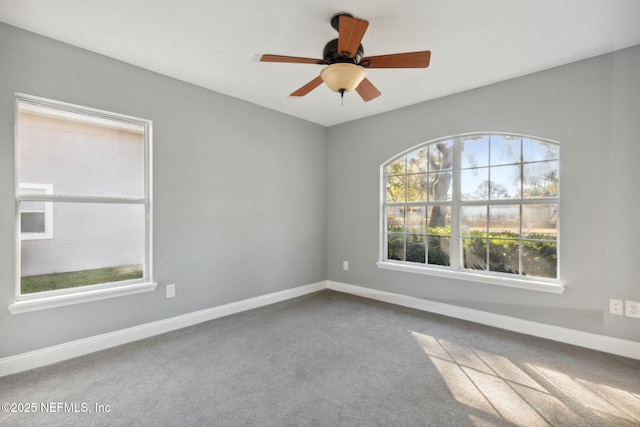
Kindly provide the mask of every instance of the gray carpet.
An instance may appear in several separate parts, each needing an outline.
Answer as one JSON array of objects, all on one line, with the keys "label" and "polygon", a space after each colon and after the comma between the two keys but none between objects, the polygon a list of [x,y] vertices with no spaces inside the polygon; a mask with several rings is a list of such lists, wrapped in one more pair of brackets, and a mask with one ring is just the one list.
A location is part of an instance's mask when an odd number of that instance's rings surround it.
[{"label": "gray carpet", "polygon": [[[293,426],[304,425],[327,426],[534,426],[538,425],[577,426],[640,426],[640,361],[624,358],[327,290],[322,292],[235,315],[49,366],[0,379],[0,402],[37,403],[36,413],[0,413],[0,424],[14,426],[102,425],[117,426]],[[51,411],[43,412],[42,403]]]}]

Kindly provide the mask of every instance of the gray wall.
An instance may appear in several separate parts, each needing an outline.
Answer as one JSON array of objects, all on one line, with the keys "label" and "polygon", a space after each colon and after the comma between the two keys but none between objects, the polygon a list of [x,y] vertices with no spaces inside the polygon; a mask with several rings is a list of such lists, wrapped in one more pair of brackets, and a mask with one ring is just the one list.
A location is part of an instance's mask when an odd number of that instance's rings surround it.
[{"label": "gray wall", "polygon": [[[0,23],[0,308],[0,357],[4,357],[286,289],[317,282],[326,279],[326,194],[326,128],[215,93],[7,26]],[[14,300],[15,250],[14,229],[14,92],[19,92],[153,120],[154,166],[154,249],[155,279],[162,285],[154,292],[11,316],[6,307]],[[165,299],[163,284],[176,283],[176,298]]]},{"label": "gray wall", "polygon": [[[608,315],[608,298],[640,300],[640,285],[637,272],[640,246],[639,199],[636,184],[640,179],[640,46],[599,57],[330,128],[328,134],[328,279],[487,311],[636,341],[640,341],[640,319]],[[379,166],[392,156],[422,142],[446,136],[475,131],[501,131],[525,134],[558,141],[561,145],[561,222],[560,275],[567,288],[565,294],[559,295],[379,269],[375,265],[378,255],[380,184]],[[342,260],[350,261],[350,271],[342,271]]]}]

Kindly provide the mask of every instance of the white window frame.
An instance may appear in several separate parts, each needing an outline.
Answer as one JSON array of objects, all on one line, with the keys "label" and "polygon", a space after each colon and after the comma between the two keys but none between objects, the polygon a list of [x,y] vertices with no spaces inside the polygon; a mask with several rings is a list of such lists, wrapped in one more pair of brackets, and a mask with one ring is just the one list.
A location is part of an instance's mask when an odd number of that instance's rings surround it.
[{"label": "white window frame", "polygon": [[[469,206],[477,203],[473,201],[462,201],[460,196],[461,154],[460,149],[461,145],[460,141],[465,138],[490,135],[500,135],[531,139],[560,146],[557,142],[543,138],[525,135],[501,132],[474,132],[440,138],[421,143],[406,150],[388,159],[380,166],[379,259],[377,263],[378,268],[389,270],[456,279],[473,282],[560,294],[566,289],[560,278],[560,224],[558,224],[557,253],[558,258],[557,263],[558,279],[552,279],[514,275],[498,272],[469,270],[463,268],[460,251],[461,237],[459,215],[462,206]],[[450,266],[443,266],[392,260],[387,259],[386,218],[385,212],[386,194],[386,177],[385,168],[397,159],[421,148],[446,140],[455,140],[453,147],[452,186],[452,199],[443,203],[451,207],[451,243]],[[489,205],[509,205],[544,204],[549,201],[560,206],[560,196],[556,198],[548,199],[543,198],[490,201]],[[478,203],[486,205],[488,201],[483,201]]]},{"label": "white window frame", "polygon": [[[21,240],[30,240],[53,239],[53,202],[44,202],[44,211],[42,212],[44,215],[44,232],[20,232],[20,236]],[[41,193],[50,195],[53,194],[53,184],[47,184],[25,183],[19,183],[19,189],[28,189],[41,190]],[[36,212],[22,209],[21,213]]]},{"label": "white window frame", "polygon": [[[16,130],[15,134],[16,160],[15,182],[16,206],[16,269],[15,302],[9,305],[8,309],[13,314],[28,312],[146,292],[154,291],[158,285],[153,280],[152,232],[153,228],[152,219],[152,121],[125,115],[18,93],[15,100]],[[19,207],[21,201],[37,201],[52,205],[57,202],[136,204],[145,206],[145,262],[143,278],[112,283],[107,283],[33,293],[34,294],[21,294],[20,279],[20,248],[21,240]],[[136,198],[129,197],[57,195],[51,191],[44,194],[20,194],[20,188],[26,188],[23,183],[19,183],[19,139],[17,122],[19,110],[23,107],[35,110],[44,108],[51,109],[65,118],[78,117],[98,124],[115,123],[124,129],[143,126],[144,130],[144,165],[145,171],[144,196]]]}]

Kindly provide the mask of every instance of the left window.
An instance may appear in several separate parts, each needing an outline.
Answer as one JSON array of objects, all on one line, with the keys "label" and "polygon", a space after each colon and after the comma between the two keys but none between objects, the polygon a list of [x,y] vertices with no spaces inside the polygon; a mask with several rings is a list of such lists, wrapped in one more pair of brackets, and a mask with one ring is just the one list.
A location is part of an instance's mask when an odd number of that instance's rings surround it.
[{"label": "left window", "polygon": [[76,302],[72,297],[82,293],[106,297],[122,295],[122,289],[133,289],[134,293],[142,291],[139,285],[152,282],[151,263],[151,121],[35,97],[19,95],[16,101],[16,226],[18,266],[16,303],[54,296],[58,300]]}]

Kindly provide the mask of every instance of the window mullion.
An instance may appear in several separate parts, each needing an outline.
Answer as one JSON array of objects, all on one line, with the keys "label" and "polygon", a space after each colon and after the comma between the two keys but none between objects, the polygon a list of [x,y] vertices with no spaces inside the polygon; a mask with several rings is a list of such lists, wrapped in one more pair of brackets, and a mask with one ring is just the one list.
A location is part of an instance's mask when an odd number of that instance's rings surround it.
[{"label": "window mullion", "polygon": [[494,199],[489,201],[487,200],[467,200],[460,202],[460,206],[484,206],[489,204],[494,206],[515,205],[526,205],[549,204],[558,204],[558,198],[536,198],[524,199],[514,198],[512,199]]},{"label": "window mullion", "polygon": [[49,194],[18,194],[16,198],[19,202],[26,201],[56,202],[79,203],[103,203],[126,204],[146,204],[147,202],[146,198],[135,197],[122,197],[100,196],[59,195]]},{"label": "window mullion", "polygon": [[[518,274],[521,275],[523,274],[523,253],[524,249],[523,240],[523,205],[524,204],[520,203],[519,208],[519,215],[518,250]],[[520,163],[519,167],[520,179],[520,194],[521,200],[525,200],[524,189],[524,145],[523,140],[524,139],[520,138]]]},{"label": "window mullion", "polygon": [[460,228],[460,217],[459,213],[460,209],[461,191],[461,164],[462,142],[462,138],[456,138],[453,142],[452,175],[452,191],[451,214],[450,261],[450,267],[454,270],[460,269],[462,264],[461,258],[462,252],[462,246]]}]

